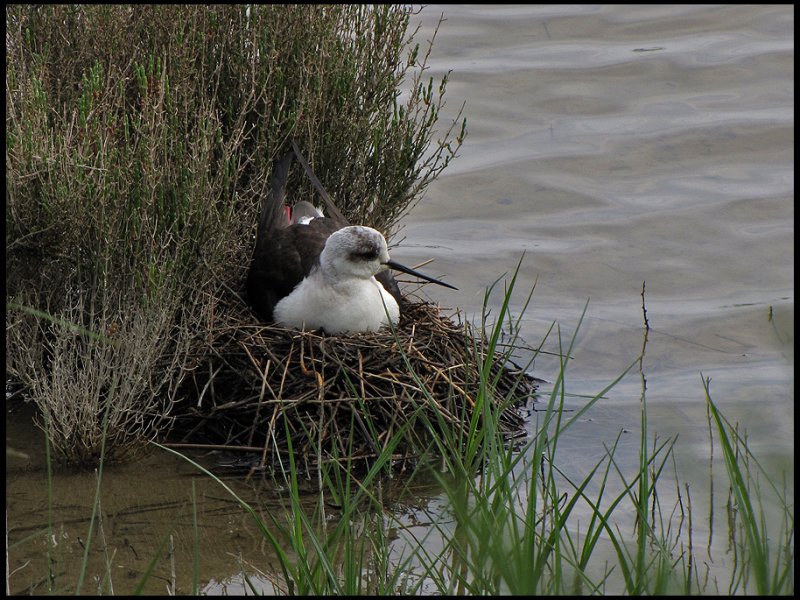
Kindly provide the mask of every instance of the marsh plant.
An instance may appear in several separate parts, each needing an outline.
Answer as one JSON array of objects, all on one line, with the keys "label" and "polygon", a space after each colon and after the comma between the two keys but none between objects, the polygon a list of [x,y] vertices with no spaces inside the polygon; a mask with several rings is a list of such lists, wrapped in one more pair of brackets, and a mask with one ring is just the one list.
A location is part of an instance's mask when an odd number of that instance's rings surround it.
[{"label": "marsh plant", "polygon": [[[321,595],[472,594],[476,595],[723,594],[794,595],[794,509],[791,473],[781,478],[752,454],[746,434],[725,418],[712,398],[709,379],[698,379],[698,398],[706,404],[710,440],[708,482],[681,481],[676,438],[659,439],[648,416],[645,373],[642,368],[647,333],[640,356],[622,373],[596,394],[578,400],[567,392],[569,367],[581,321],[564,345],[557,323],[546,334],[557,336],[560,365],[549,392],[536,407],[535,424],[524,443],[510,443],[498,419],[502,406],[482,399],[500,395],[490,369],[484,369],[475,399],[483,410],[473,412],[468,432],[455,424],[433,439],[429,459],[397,478],[389,467],[404,432],[393,431],[366,472],[350,448],[337,460],[325,461],[313,482],[292,453],[262,482],[280,502],[244,499],[243,489],[186,456],[181,456],[214,481],[242,507],[269,553],[258,551],[240,555],[240,574],[230,576],[231,585],[241,584],[240,592]],[[163,540],[152,555],[136,559],[142,574],[134,582],[118,576],[127,558],[114,556],[114,546],[102,534],[103,462],[101,458],[80,568],[65,569],[54,547],[49,574],[9,572],[7,592],[85,593],[89,581],[98,581],[98,593],[120,592],[126,585],[139,594],[150,584],[162,591],[167,571],[169,593],[203,593],[203,583],[221,578],[218,572],[201,569],[202,538],[194,482],[186,489],[193,501],[189,518],[178,519],[164,531],[155,523],[151,532]],[[583,440],[588,458],[577,465],[564,446],[576,426],[637,366],[642,382],[639,425],[626,434],[636,438],[626,447],[623,430],[613,439]],[[511,318],[508,307],[514,277],[499,312],[479,339],[492,346],[510,335],[504,356],[517,360],[528,352],[514,333],[520,318]],[[22,552],[37,540],[54,538],[55,522],[43,529],[11,540],[9,553]],[[194,540],[179,562],[168,545],[174,534]],[[722,491],[698,502],[697,490],[708,483]],[[104,557],[100,567],[90,561],[90,546]],[[487,301],[480,322],[488,324]],[[474,360],[480,364],[482,355],[476,345]],[[175,450],[161,446],[164,453],[180,454]]]},{"label": "marsh plant", "polygon": [[[355,470],[351,456],[328,462],[320,472],[318,489],[310,495],[302,490],[302,470],[290,456],[283,469],[275,471],[272,487],[285,490],[285,509],[263,511],[239,497],[222,479],[185,457],[230,493],[250,516],[277,560],[269,565],[242,561],[242,586],[249,591],[286,594],[467,595],[727,594],[794,595],[794,511],[791,491],[776,484],[778,477],[753,456],[745,436],[721,414],[710,394],[710,380],[698,378],[698,390],[704,389],[710,436],[709,465],[724,465],[709,473],[710,482],[721,480],[723,492],[705,502],[692,501],[691,485],[681,480],[675,438],[660,439],[648,417],[645,375],[641,368],[647,337],[639,357],[605,388],[577,403],[566,404],[568,369],[581,321],[566,345],[557,324],[546,334],[557,336],[561,365],[548,396],[537,407],[534,430],[524,444],[511,444],[498,424],[499,406],[487,401],[467,434],[455,426],[433,439],[429,463],[422,462],[393,486],[397,488],[435,479],[439,502],[417,502],[411,512],[396,508],[384,493],[389,481],[382,475],[402,434],[395,434],[366,474]],[[575,473],[574,461],[563,449],[563,440],[627,374],[636,375],[637,365],[642,382],[638,439],[626,450],[621,430],[614,439],[584,442],[588,452],[597,454]],[[512,278],[504,304],[482,339],[495,343],[518,322],[507,313]],[[696,531],[711,528],[720,507],[728,530],[716,534],[729,543],[714,543]],[[481,394],[496,395],[488,369]],[[523,351],[522,342],[512,334],[508,353]],[[624,455],[632,450],[638,460],[629,462]],[[487,324],[485,304],[481,323]]]},{"label": "marsh plant", "polygon": [[[118,456],[162,430],[181,379],[196,365],[187,353],[188,340],[203,333],[215,300],[225,289],[240,291],[251,253],[259,204],[269,182],[272,163],[294,137],[343,213],[353,221],[373,226],[387,234],[456,154],[465,136],[464,122],[457,120],[437,128],[448,79],[435,81],[425,73],[432,40],[420,47],[409,28],[410,9],[398,6],[320,6],[14,5],[6,10],[6,182],[7,372],[28,386],[56,450],[71,462],[93,462],[104,430],[108,457]],[[314,195],[301,172],[290,177],[290,195]]]}]

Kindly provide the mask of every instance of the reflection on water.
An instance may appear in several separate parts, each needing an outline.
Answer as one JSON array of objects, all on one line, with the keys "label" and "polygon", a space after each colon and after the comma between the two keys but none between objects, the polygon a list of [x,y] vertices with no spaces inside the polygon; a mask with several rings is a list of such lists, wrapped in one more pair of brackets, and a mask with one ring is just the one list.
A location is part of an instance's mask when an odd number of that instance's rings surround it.
[{"label": "reflection on water", "polygon": [[[447,17],[436,39],[430,74],[439,77],[453,68],[448,91],[452,114],[465,99],[469,134],[460,156],[405,220],[392,256],[408,265],[435,257],[429,271],[457,284],[461,291],[426,288],[430,297],[473,314],[479,312],[485,287],[514,266],[525,251],[515,309],[519,310],[531,283],[538,278],[533,300],[523,320],[523,337],[536,346],[554,319],[570,337],[587,299],[590,306],[578,337],[566,384],[570,394],[596,394],[636,358],[642,343],[641,283],[646,281],[646,307],[651,328],[644,365],[651,430],[665,436],[680,434],[677,457],[681,476],[695,483],[707,479],[707,426],[700,372],[712,378],[711,392],[728,418],[747,428],[756,456],[791,474],[793,461],[793,331],[794,59],[793,8],[786,6],[587,6],[515,6],[511,7],[433,6],[419,15],[420,39],[429,38],[441,11]],[[201,574],[214,578],[209,593],[240,592],[242,563],[267,568],[268,553],[247,519],[220,488],[189,476],[188,466],[157,454],[146,463],[104,472],[104,534],[116,551],[112,573],[116,594],[128,591],[170,531],[175,532],[176,559],[191,573],[193,485],[201,507]],[[563,441],[564,469],[584,470],[583,455],[592,457],[621,430],[638,431],[641,381],[631,374],[591,411],[579,428]],[[80,556],[93,498],[94,474],[56,476],[52,517],[61,540],[52,540],[61,572],[71,570]],[[42,463],[7,455],[9,543],[15,543],[46,527],[49,517]],[[46,572],[42,536],[11,549],[12,591],[24,591]],[[38,456],[40,447],[24,443],[26,433],[11,421],[11,446]],[[536,363],[536,375],[553,381],[559,362],[544,355]],[[163,593],[169,565],[159,564],[149,593]],[[104,558],[98,555],[94,574],[104,576]],[[185,578],[178,589],[191,589]]]}]

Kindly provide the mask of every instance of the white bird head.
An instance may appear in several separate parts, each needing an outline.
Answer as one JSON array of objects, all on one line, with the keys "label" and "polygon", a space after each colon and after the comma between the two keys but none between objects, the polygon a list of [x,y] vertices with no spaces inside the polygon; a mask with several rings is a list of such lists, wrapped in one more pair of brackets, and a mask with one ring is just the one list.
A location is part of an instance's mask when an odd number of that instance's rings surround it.
[{"label": "white bird head", "polygon": [[338,230],[329,236],[320,255],[320,269],[335,280],[350,278],[367,279],[388,268],[406,273],[430,282],[454,289],[458,289],[449,284],[423,274],[390,259],[385,238],[381,233],[372,228],[364,226],[349,226]]},{"label": "white bird head", "polygon": [[349,277],[363,279],[368,279],[386,268],[390,261],[386,241],[383,235],[375,229],[364,226],[348,226],[336,231],[328,237],[320,257],[320,267],[324,272],[333,274],[338,277]]}]

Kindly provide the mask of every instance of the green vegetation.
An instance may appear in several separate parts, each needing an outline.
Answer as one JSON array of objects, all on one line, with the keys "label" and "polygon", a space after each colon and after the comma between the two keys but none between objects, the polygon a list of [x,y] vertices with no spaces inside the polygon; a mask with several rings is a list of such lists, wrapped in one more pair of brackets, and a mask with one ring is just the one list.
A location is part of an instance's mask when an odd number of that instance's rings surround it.
[{"label": "green vegetation", "polygon": [[[608,395],[627,372],[641,364],[638,357],[627,371],[577,408],[565,409],[567,368],[579,327],[562,352],[561,369],[544,406],[538,407],[536,428],[524,445],[509,444],[496,424],[497,405],[488,402],[466,438],[458,425],[430,447],[430,461],[391,483],[389,463],[403,432],[396,432],[366,473],[349,457],[325,463],[315,482],[304,481],[290,451],[284,469],[273,474],[275,489],[283,489],[283,508],[267,509],[249,504],[218,476],[186,457],[201,472],[216,481],[249,515],[275,559],[268,564],[242,563],[242,576],[248,591],[258,594],[269,581],[277,592],[288,594],[607,594],[715,594],[752,593],[789,596],[794,594],[793,502],[751,453],[745,437],[723,417],[710,395],[708,379],[703,381],[711,426],[711,457],[721,452],[728,495],[722,499],[727,518],[727,564],[721,571],[703,572],[700,565],[718,562],[717,547],[701,547],[693,530],[703,509],[692,505],[689,485],[681,483],[675,459],[675,439],[660,440],[649,432],[646,396],[642,396],[637,467],[625,470],[618,460],[622,432],[608,445],[599,439],[596,464],[577,480],[566,471],[558,443],[600,398]],[[432,509],[417,507],[427,524],[419,540],[384,495],[385,488],[432,478],[445,505]],[[513,277],[501,310],[485,339],[496,340],[516,323],[507,310]],[[99,492],[86,539],[105,544],[91,529],[102,529]],[[84,573],[55,576],[50,589],[54,591],[83,581]],[[165,559],[168,534],[137,585],[142,590],[155,564]],[[192,572],[179,578],[193,581],[191,592],[197,593],[205,574],[197,571],[198,557],[195,545]],[[110,561],[103,589],[113,594]],[[709,506],[708,521],[719,506]],[[29,538],[10,545],[12,552]],[[515,340],[507,351],[520,348]],[[583,445],[591,452],[594,442]],[[481,383],[491,389],[491,379]],[[100,490],[102,469],[96,483]]]},{"label": "green vegetation", "polygon": [[[310,510],[303,500],[294,463],[275,479],[289,491],[285,515],[269,514],[269,528],[242,498],[235,497],[255,520],[280,562],[280,572],[260,573],[287,594],[495,594],[554,595],[622,593],[632,595],[726,593],[793,595],[793,505],[751,454],[744,438],[719,412],[704,381],[707,405],[726,467],[728,485],[728,539],[732,541],[736,558],[727,572],[728,582],[700,573],[692,529],[693,514],[688,484],[682,497],[674,454],[675,438],[660,441],[649,434],[646,396],[642,394],[638,469],[625,473],[616,460],[621,434],[601,452],[595,465],[583,479],[573,480],[559,466],[558,443],[598,400],[608,394],[627,372],[641,364],[641,355],[628,369],[569,416],[565,409],[565,378],[579,324],[567,347],[562,349],[561,369],[531,439],[523,446],[511,445],[497,426],[497,405],[487,402],[466,439],[457,427],[439,438],[429,453],[430,461],[408,477],[435,477],[447,501],[445,511],[425,513],[431,523],[423,540],[409,535],[397,543],[390,541],[387,531],[404,527],[383,503],[380,473],[391,457],[392,443],[364,477],[356,478],[348,460],[328,463],[320,480],[321,492]],[[516,321],[509,315],[508,304],[516,276],[507,288],[501,311],[485,338],[495,344],[504,328],[513,332]],[[675,506],[664,505],[663,479],[672,480],[678,492]],[[330,520],[326,502],[337,505],[336,520]],[[488,299],[494,286],[488,290],[482,321],[486,325]],[[392,557],[397,544],[403,548],[402,555]],[[507,352],[515,350],[519,340],[513,339]],[[491,392],[491,379],[479,383]],[[769,502],[761,496],[764,489],[771,491]],[[212,478],[217,476],[196,465]]]},{"label": "green vegetation", "polygon": [[[201,331],[220,289],[242,286],[259,203],[274,158],[291,135],[298,140],[326,186],[350,218],[388,230],[454,156],[465,133],[456,126],[434,142],[434,131],[446,86],[423,78],[426,53],[407,41],[408,10],[399,7],[313,6],[15,6],[7,8],[7,204],[7,369],[24,383],[39,407],[46,436],[49,478],[56,458],[97,465],[96,488],[80,573],[38,573],[36,592],[89,591],[88,563],[91,544],[106,546],[102,518],[103,465],[139,449],[169,424],[169,409],[190,362],[188,342]],[[489,352],[474,354],[480,375],[471,385],[469,428],[443,420],[426,424],[442,433],[431,439],[428,456],[407,479],[435,478],[446,507],[429,511],[425,537],[417,540],[388,507],[384,495],[392,453],[405,431],[394,431],[366,472],[358,471],[348,454],[322,464],[310,506],[292,451],[274,479],[285,491],[285,510],[262,513],[213,473],[204,471],[243,506],[277,559],[275,564],[254,566],[281,592],[295,594],[599,594],[794,593],[793,501],[750,452],[746,438],[721,415],[703,379],[712,432],[712,455],[721,449],[728,489],[728,537],[733,558],[724,581],[701,574],[691,528],[699,513],[678,485],[675,506],[665,504],[664,479],[678,481],[674,441],[651,435],[643,390],[637,468],[629,473],[617,460],[621,435],[608,446],[597,440],[597,460],[587,475],[575,479],[564,467],[558,445],[584,414],[642,359],[573,413],[565,409],[565,383],[575,336],[563,347],[561,369],[527,442],[510,442],[498,426],[497,381],[487,359],[499,353],[516,360],[518,323],[509,312],[513,275],[493,324],[488,319],[489,288],[475,344],[487,344]],[[46,528],[7,545],[7,554],[46,537],[47,552],[63,552],[66,545],[50,546],[57,533],[51,516]],[[167,534],[136,585],[140,592],[172,544]],[[114,594],[114,556],[106,554],[105,571],[95,584],[102,593]],[[189,592],[198,593],[202,579],[196,540]],[[304,176],[293,177],[294,193],[309,193]],[[7,559],[7,592],[19,585]],[[250,592],[259,586],[244,574]]]},{"label": "green vegetation", "polygon": [[[182,382],[199,360],[189,352],[191,338],[202,334],[223,290],[241,290],[251,253],[259,205],[269,181],[272,163],[294,137],[346,217],[388,232],[457,153],[465,133],[463,121],[436,130],[447,84],[425,76],[430,45],[419,47],[408,28],[410,9],[398,6],[270,5],[233,6],[15,5],[7,8],[6,171],[7,372],[29,388],[29,397],[38,404],[56,456],[73,463],[96,465],[104,438],[106,460],[118,460],[142,448],[170,424],[169,416]],[[299,170],[290,176],[290,197],[315,197]]]}]

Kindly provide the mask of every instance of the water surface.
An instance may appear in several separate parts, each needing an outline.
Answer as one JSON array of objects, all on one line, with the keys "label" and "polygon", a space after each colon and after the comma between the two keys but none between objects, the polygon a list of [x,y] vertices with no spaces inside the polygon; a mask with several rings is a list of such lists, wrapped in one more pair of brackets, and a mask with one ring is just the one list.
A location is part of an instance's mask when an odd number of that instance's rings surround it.
[{"label": "water surface", "polygon": [[[677,405],[703,406],[700,373],[713,379],[711,391],[727,415],[747,427],[755,441],[793,452],[793,413],[794,190],[793,9],[789,7],[564,7],[442,7],[426,9],[420,36],[429,37],[440,11],[446,18],[437,36],[431,74],[438,77],[450,70],[451,110],[464,97],[469,134],[459,159],[431,187],[427,197],[405,218],[394,257],[409,262],[435,256],[432,269],[460,287],[460,292],[428,287],[426,292],[446,305],[479,312],[484,288],[504,272],[513,270],[524,250],[517,310],[535,280],[533,301],[522,321],[524,338],[537,343],[554,320],[568,336],[589,299],[570,371],[570,386],[575,393],[596,392],[635,359],[642,345],[642,282],[651,330],[644,363],[650,404],[664,429],[688,433],[698,426],[693,411],[682,412]],[[639,401],[638,375],[613,393],[614,402]],[[538,361],[536,374],[552,377],[558,365]],[[634,421],[639,409],[630,405]]]},{"label": "water surface", "polygon": [[[451,69],[447,113],[453,116],[464,99],[469,135],[460,155],[404,220],[392,256],[407,265],[435,257],[426,271],[459,286],[459,292],[429,285],[424,292],[445,307],[459,307],[470,317],[480,314],[485,288],[516,265],[524,253],[512,309],[517,315],[535,280],[534,298],[521,321],[523,338],[536,346],[555,320],[566,342],[589,301],[567,374],[568,404],[575,409],[622,373],[641,352],[643,336],[642,285],[650,327],[643,368],[651,430],[663,437],[678,435],[677,461],[681,477],[696,487],[699,506],[708,480],[708,428],[701,375],[712,378],[711,393],[724,414],[748,430],[751,446],[772,474],[793,477],[794,169],[794,12],[791,6],[428,6],[417,19],[420,42],[431,37],[440,13],[446,18],[437,35],[429,73],[438,79]],[[116,594],[130,591],[168,533],[173,530],[180,593],[189,591],[193,543],[192,480],[200,512],[201,583],[207,593],[242,592],[242,570],[272,592],[271,584],[255,571],[276,564],[244,513],[218,488],[177,460],[159,454],[140,464],[105,470],[102,502],[105,538],[116,553],[110,561]],[[29,451],[31,460],[7,456],[7,502],[10,543],[56,523],[59,583],[69,591],[91,515],[94,474],[62,474],[54,479],[53,512],[49,511],[39,443],[12,420],[10,445]],[[619,457],[622,467],[635,465],[643,381],[637,370],[624,378],[560,444],[561,467],[573,475],[587,472],[621,429],[626,431]],[[10,551],[11,592],[43,591],[44,541],[39,537]],[[279,492],[242,486],[236,488],[269,511]],[[535,363],[535,375],[553,382],[559,360],[542,354]],[[163,593],[169,576],[169,563],[162,560],[146,592]],[[97,553],[85,592],[96,590],[108,559]],[[426,531],[407,507],[397,515],[421,539]],[[428,489],[417,500],[435,514],[443,501]],[[724,539],[719,539],[719,558],[714,568],[724,565]],[[557,352],[556,339],[550,337],[544,349]]]}]

